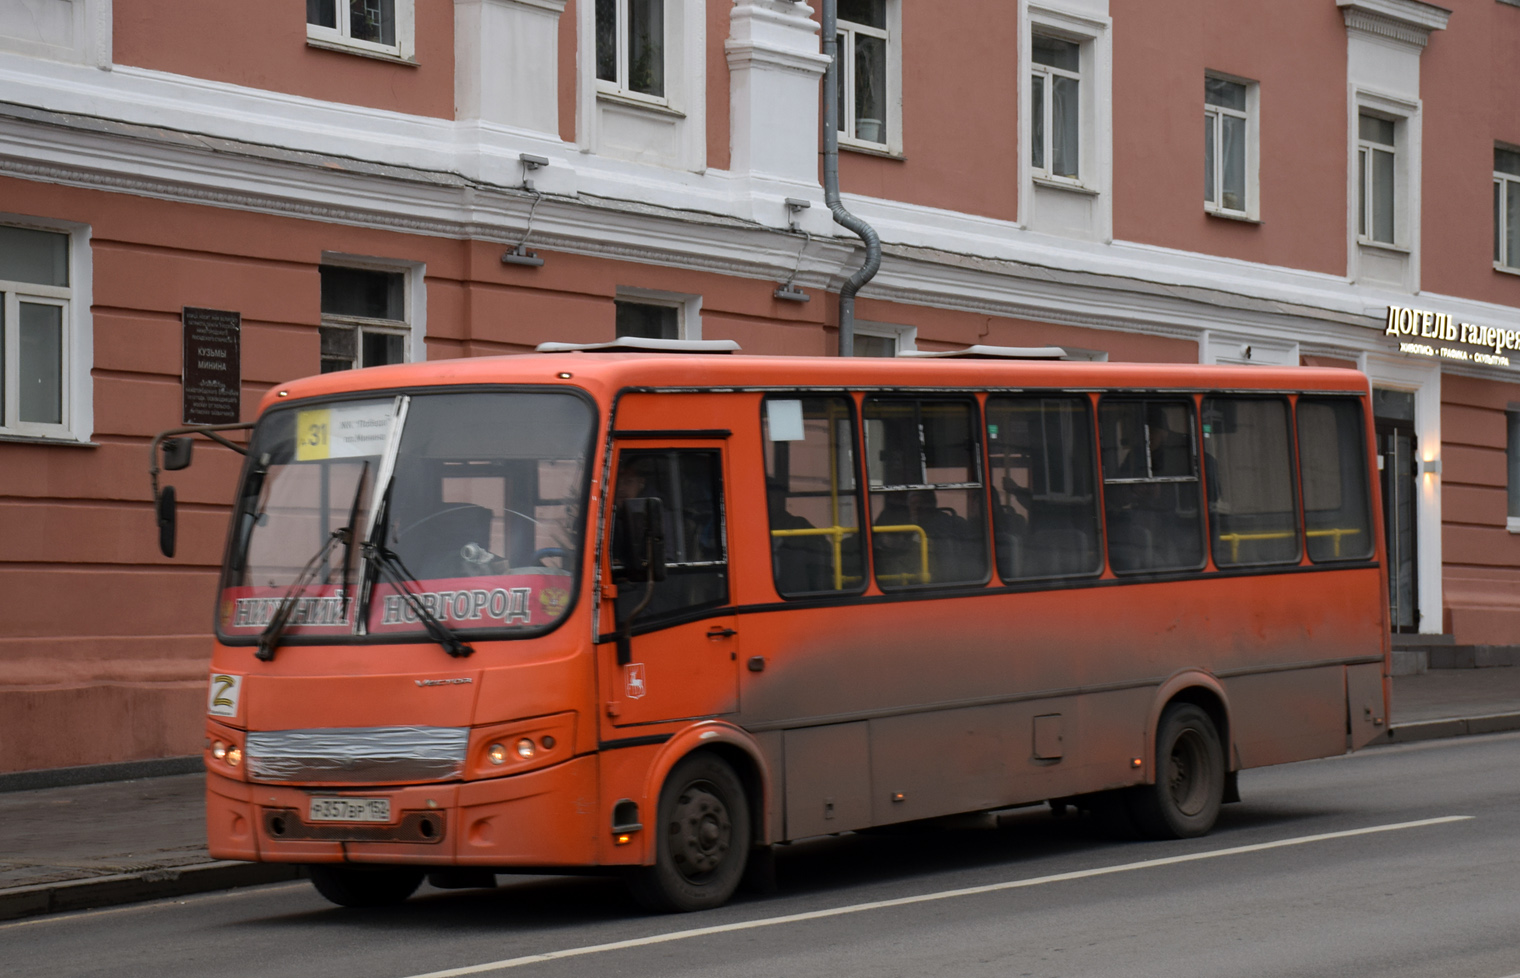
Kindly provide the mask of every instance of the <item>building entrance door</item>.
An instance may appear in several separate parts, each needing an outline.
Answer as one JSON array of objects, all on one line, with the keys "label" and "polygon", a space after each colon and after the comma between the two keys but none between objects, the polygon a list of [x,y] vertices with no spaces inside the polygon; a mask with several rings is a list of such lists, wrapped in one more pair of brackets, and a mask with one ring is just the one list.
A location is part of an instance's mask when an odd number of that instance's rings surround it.
[{"label": "building entrance door", "polygon": [[1414,428],[1414,393],[1375,388],[1373,396],[1381,491],[1383,500],[1391,623],[1394,632],[1417,632],[1419,628],[1416,525],[1418,477],[1417,441]]}]

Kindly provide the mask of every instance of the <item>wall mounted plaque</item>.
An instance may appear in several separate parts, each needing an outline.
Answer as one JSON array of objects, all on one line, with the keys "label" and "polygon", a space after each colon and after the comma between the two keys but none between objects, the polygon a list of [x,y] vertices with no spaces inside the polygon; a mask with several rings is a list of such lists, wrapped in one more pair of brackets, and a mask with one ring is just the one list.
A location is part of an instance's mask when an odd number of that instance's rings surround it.
[{"label": "wall mounted plaque", "polygon": [[240,362],[240,312],[190,307],[182,307],[182,318],[184,345],[182,378],[183,388],[183,421],[187,424],[233,424],[241,421],[240,400],[241,377]]}]

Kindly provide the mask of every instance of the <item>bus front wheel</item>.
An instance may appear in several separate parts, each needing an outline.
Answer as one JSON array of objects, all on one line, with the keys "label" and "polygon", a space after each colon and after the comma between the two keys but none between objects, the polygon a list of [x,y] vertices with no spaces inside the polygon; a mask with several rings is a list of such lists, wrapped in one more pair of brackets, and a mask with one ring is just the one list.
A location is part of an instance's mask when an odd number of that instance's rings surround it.
[{"label": "bus front wheel", "polygon": [[1163,712],[1156,736],[1156,782],[1130,789],[1129,808],[1136,827],[1147,837],[1160,839],[1197,837],[1207,834],[1215,823],[1222,801],[1226,777],[1224,753],[1215,725],[1207,713],[1196,705],[1177,702]]},{"label": "bus front wheel", "polygon": [[751,840],[749,809],[742,784],[732,768],[715,754],[697,753],[682,760],[673,768],[661,792],[654,829],[655,864],[638,869],[628,882],[635,898],[645,908],[654,912],[695,911],[723,905],[733,893],[743,876]]},{"label": "bus front wheel", "polygon": [[424,874],[421,869],[320,864],[307,867],[314,886],[323,897],[340,906],[356,908],[371,908],[395,905],[403,902],[411,896],[421,884]]}]

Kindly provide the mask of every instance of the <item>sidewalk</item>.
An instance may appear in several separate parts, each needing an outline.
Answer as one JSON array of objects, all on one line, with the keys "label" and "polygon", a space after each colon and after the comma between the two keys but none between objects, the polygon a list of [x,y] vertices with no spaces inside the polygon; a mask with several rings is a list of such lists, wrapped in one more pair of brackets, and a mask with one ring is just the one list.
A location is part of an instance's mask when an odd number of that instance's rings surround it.
[{"label": "sidewalk", "polygon": [[[131,780],[0,792],[0,920],[46,913],[135,902],[297,878],[296,866],[214,861],[205,850],[203,784],[200,774],[180,774]],[[1520,667],[1512,668],[1440,669],[1394,679],[1393,725],[1388,741],[1396,743],[1520,729]]]}]

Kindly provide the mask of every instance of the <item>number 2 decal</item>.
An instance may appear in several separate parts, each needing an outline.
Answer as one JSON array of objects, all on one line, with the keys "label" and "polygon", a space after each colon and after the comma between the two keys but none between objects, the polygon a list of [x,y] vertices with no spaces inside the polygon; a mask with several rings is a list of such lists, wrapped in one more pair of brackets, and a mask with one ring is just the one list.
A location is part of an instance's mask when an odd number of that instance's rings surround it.
[{"label": "number 2 decal", "polygon": [[208,703],[208,714],[216,716],[234,717],[238,713],[242,676],[231,674],[212,674],[210,678],[210,689]]}]

